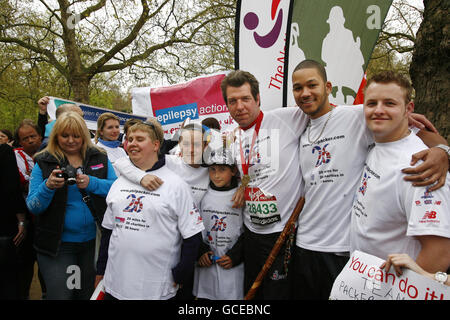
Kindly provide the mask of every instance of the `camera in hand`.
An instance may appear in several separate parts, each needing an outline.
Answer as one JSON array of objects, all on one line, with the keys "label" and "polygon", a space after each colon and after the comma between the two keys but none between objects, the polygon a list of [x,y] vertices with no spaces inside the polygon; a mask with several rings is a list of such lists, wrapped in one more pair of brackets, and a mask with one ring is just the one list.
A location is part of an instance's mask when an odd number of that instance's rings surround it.
[{"label": "camera in hand", "polygon": [[68,185],[71,185],[76,184],[76,178],[77,174],[81,174],[83,173],[81,167],[77,168],[72,167],[71,165],[67,165],[66,167],[62,167],[60,170],[63,172],[55,174],[57,175],[55,176],[59,178],[64,178]]}]

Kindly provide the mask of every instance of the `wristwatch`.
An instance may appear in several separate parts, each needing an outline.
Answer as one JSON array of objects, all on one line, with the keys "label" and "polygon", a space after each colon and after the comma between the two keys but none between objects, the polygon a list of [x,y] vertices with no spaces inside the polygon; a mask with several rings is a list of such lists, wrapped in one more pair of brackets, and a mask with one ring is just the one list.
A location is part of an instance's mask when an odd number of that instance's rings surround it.
[{"label": "wristwatch", "polygon": [[447,273],[439,271],[440,272],[436,272],[434,276],[434,279],[438,282],[442,284],[443,284],[447,281],[447,277],[448,277]]},{"label": "wristwatch", "polygon": [[434,146],[443,150],[447,153],[447,155],[449,158],[450,160],[450,147],[446,145],[442,144],[437,144],[439,145]]}]

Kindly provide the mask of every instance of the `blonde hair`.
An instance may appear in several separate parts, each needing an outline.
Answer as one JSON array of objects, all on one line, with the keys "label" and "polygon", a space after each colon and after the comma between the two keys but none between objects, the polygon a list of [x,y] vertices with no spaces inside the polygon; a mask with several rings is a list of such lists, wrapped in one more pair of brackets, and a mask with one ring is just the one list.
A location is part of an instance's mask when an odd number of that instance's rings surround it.
[{"label": "blonde hair", "polygon": [[[58,161],[62,162],[65,157],[64,151],[61,148],[58,143],[58,136],[64,133],[68,132],[72,134],[79,135],[83,140],[82,146],[80,152],[83,160],[85,159],[87,148],[96,148],[93,144],[91,140],[89,131],[82,117],[78,113],[71,111],[62,113],[59,118],[56,120],[49,137],[48,143],[47,147],[36,155],[40,154],[46,151],[56,158]],[[100,149],[103,153],[103,149],[97,148],[99,151]]]},{"label": "blonde hair", "polygon": [[162,128],[161,124],[154,118],[149,118],[144,122],[139,122],[131,126],[128,130],[128,134],[132,134],[131,133],[139,130],[148,133],[148,134],[152,141],[159,141],[160,143],[160,147],[161,147],[164,141],[164,131]]},{"label": "blonde hair", "polygon": [[100,115],[97,121],[97,128],[96,133],[94,139],[97,144],[99,138],[103,138],[100,135],[100,131],[103,130],[104,127],[107,120],[112,120],[110,119],[116,120],[120,123],[120,119],[115,115],[113,113],[107,112]]}]

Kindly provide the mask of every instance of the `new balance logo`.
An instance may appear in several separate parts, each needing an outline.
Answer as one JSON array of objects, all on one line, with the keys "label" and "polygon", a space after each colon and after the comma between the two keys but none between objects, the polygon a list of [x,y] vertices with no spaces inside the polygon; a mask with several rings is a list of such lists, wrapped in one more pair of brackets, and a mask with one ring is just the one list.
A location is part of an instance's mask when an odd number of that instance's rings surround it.
[{"label": "new balance logo", "polygon": [[436,217],[437,213],[434,211],[427,211],[423,217],[422,220],[427,219],[436,219]]}]

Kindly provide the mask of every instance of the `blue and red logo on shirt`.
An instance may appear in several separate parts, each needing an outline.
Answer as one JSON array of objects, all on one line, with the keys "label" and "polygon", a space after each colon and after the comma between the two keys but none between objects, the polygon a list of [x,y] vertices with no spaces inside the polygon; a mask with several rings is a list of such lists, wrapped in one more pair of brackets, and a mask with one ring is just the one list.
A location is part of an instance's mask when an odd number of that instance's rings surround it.
[{"label": "blue and red logo on shirt", "polygon": [[361,185],[358,191],[358,192],[362,193],[363,197],[364,196],[367,190],[367,185],[368,179],[372,178],[365,172],[363,177]]},{"label": "blue and red logo on shirt", "polygon": [[326,148],[329,144],[327,144],[322,148],[319,146],[315,146],[312,150],[313,155],[317,150],[318,157],[316,162],[315,167],[318,167],[322,165],[330,162],[331,158],[330,152],[327,151]]},{"label": "blue and red logo on shirt", "polygon": [[128,205],[123,211],[124,212],[133,212],[138,213],[142,211],[143,207],[142,201],[141,200],[146,196],[142,196],[138,197],[134,194],[129,194],[126,199],[131,199],[130,203]]}]

